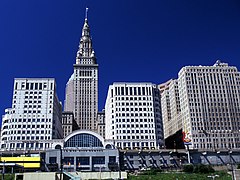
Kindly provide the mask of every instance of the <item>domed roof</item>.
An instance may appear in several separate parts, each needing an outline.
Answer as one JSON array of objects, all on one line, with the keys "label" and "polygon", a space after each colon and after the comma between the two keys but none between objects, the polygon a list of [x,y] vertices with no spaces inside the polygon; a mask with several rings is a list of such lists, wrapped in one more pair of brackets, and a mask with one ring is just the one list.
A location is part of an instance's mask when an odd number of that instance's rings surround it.
[{"label": "domed roof", "polygon": [[75,131],[66,137],[65,136],[64,142],[65,140],[64,147],[71,148],[103,148],[104,141],[103,137],[102,137],[98,134],[94,132],[86,130],[79,130]]}]

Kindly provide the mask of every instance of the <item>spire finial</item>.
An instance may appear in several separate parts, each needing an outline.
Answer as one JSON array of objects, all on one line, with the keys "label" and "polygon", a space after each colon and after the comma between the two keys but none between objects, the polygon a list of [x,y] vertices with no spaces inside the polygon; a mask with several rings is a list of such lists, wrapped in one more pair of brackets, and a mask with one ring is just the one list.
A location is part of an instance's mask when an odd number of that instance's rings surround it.
[{"label": "spire finial", "polygon": [[86,7],[85,16],[85,20],[87,20],[88,16],[88,7]]}]

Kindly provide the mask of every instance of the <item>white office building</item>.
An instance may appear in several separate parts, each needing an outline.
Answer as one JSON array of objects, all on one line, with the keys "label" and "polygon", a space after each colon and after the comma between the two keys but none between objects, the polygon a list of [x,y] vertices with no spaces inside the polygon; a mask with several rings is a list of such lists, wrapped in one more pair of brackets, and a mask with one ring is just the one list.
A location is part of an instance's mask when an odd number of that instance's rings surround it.
[{"label": "white office building", "polygon": [[114,84],[109,86],[108,93],[105,106],[105,117],[106,131],[105,135],[106,139],[114,140],[115,146],[125,149],[133,149],[137,148],[144,149],[156,149],[161,147],[164,145],[163,138],[162,121],[161,117],[160,104],[160,95],[159,91],[155,85],[151,83],[112,83]]},{"label": "white office building", "polygon": [[[164,128],[166,139],[177,131],[181,129],[185,135],[183,139],[186,145],[187,143],[191,149],[208,149],[215,150],[240,148],[240,73],[236,67],[218,61],[212,66],[186,66],[181,69],[178,74],[178,79],[171,82],[169,86],[170,87],[176,86],[177,91],[170,91],[169,87],[166,91],[161,94],[163,95],[168,93],[170,105],[169,107],[170,111],[164,110],[163,120],[166,125]],[[163,104],[164,97],[162,97],[162,109],[166,109],[166,105]],[[170,122],[166,115],[167,112],[170,112]],[[177,97],[175,103],[172,104],[174,97]],[[180,103],[180,110],[178,107]]]},{"label": "white office building", "polygon": [[12,104],[12,108],[6,109],[2,119],[1,144],[1,150],[42,150],[49,147],[48,141],[54,139],[63,138],[63,133],[61,123],[61,114],[62,108],[61,104],[58,99],[56,92],[56,87],[55,80],[51,78],[16,78],[14,82],[14,86]]}]

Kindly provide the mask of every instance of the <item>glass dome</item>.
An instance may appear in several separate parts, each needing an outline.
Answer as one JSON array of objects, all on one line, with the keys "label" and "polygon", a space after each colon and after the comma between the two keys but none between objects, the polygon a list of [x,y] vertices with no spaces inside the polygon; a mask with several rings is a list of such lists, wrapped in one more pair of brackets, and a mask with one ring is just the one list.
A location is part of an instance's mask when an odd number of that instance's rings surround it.
[{"label": "glass dome", "polygon": [[77,134],[71,137],[65,142],[64,147],[71,147],[86,148],[99,147],[103,147],[103,145],[100,139],[95,136],[91,134],[83,133],[79,133],[81,134]]}]

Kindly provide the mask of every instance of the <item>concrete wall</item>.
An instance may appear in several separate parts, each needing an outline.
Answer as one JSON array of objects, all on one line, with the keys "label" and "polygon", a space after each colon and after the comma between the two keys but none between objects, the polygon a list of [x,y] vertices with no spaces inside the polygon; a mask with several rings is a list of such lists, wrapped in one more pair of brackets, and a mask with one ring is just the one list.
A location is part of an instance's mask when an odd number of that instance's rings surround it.
[{"label": "concrete wall", "polygon": [[17,178],[19,175],[23,175],[23,180],[54,180],[58,179],[55,172],[43,172],[39,173],[34,172],[30,173],[19,173],[15,174],[15,179],[17,180]]},{"label": "concrete wall", "polygon": [[120,178],[123,179],[127,179],[127,172],[76,172],[78,173],[74,172],[71,172],[69,173],[76,177],[77,176],[82,178],[82,180],[95,179],[116,179]]}]

